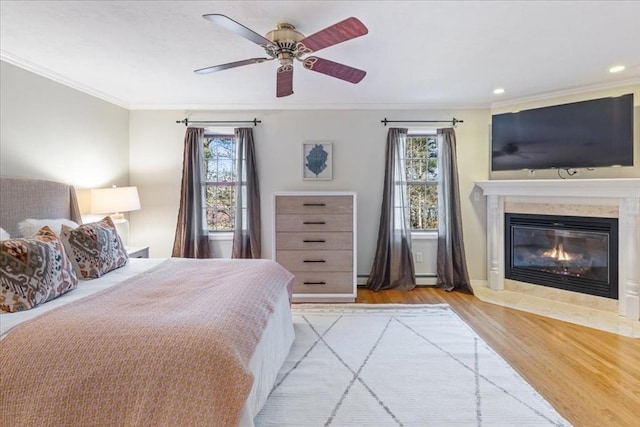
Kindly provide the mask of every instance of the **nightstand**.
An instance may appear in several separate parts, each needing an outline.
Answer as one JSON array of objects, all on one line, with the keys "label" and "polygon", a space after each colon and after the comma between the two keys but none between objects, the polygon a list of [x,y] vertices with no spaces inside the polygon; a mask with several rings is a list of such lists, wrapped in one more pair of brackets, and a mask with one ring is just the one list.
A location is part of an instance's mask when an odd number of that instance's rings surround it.
[{"label": "nightstand", "polygon": [[129,258],[149,258],[149,248],[148,246],[146,247],[133,247],[127,248],[127,253],[128,251]]}]

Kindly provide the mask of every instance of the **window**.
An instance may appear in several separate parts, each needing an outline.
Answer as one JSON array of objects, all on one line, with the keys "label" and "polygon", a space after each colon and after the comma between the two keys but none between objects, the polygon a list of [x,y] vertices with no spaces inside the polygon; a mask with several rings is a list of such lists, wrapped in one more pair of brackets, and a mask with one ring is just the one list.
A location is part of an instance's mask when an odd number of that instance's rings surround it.
[{"label": "window", "polygon": [[204,148],[206,199],[205,203],[208,228],[212,232],[233,231],[235,226],[235,195],[237,178],[236,163],[236,143],[234,135],[205,135],[204,142]]},{"label": "window", "polygon": [[438,226],[438,173],[437,160],[438,152],[436,135],[408,135],[406,139],[406,152],[405,163],[410,216],[410,226],[412,230],[417,231],[437,230]]}]

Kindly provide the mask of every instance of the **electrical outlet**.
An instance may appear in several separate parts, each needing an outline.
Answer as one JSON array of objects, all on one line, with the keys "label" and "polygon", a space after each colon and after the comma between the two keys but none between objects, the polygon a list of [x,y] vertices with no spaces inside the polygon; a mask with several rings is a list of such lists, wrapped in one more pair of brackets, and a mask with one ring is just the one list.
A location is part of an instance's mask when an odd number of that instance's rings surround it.
[{"label": "electrical outlet", "polygon": [[476,203],[477,202],[480,200],[480,196],[479,191],[478,193],[477,191],[473,193],[473,199]]},{"label": "electrical outlet", "polygon": [[416,262],[419,263],[423,262],[423,259],[422,252],[416,252]]}]

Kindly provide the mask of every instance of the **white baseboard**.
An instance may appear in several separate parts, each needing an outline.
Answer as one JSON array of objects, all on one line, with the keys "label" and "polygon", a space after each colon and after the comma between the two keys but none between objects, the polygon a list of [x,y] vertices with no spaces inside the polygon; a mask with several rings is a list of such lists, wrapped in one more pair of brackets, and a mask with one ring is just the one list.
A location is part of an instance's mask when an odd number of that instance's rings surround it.
[{"label": "white baseboard", "polygon": [[[416,280],[416,285],[421,286],[435,286],[436,284],[436,277],[417,277]],[[358,277],[357,282],[357,286],[362,286],[366,285],[367,279],[367,277]]]},{"label": "white baseboard", "polygon": [[479,287],[488,287],[488,281],[486,280],[471,280],[471,284],[472,288]]},{"label": "white baseboard", "polygon": [[[437,277],[416,277],[416,285],[421,286],[435,286],[437,283]],[[488,283],[487,280],[471,280],[471,284],[472,288],[479,287],[488,287]],[[366,285],[367,277],[358,277],[357,282],[357,286],[362,286]]]}]

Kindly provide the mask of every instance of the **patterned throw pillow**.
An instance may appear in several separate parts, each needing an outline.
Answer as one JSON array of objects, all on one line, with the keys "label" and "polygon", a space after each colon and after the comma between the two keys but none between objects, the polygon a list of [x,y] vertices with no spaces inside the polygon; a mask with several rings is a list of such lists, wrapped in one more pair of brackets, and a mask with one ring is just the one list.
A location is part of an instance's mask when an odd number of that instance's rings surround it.
[{"label": "patterned throw pillow", "polygon": [[74,229],[64,225],[62,227],[61,240],[77,274],[83,278],[97,278],[110,271],[123,266],[128,262],[128,253],[121,239],[111,218],[107,216],[98,222],[83,224]]},{"label": "patterned throw pillow", "polygon": [[77,287],[78,283],[77,276],[60,240],[56,234],[48,227],[44,227],[30,239],[21,239],[5,240],[0,243],[0,310],[8,312],[15,312],[30,309],[40,304],[53,299]]}]

